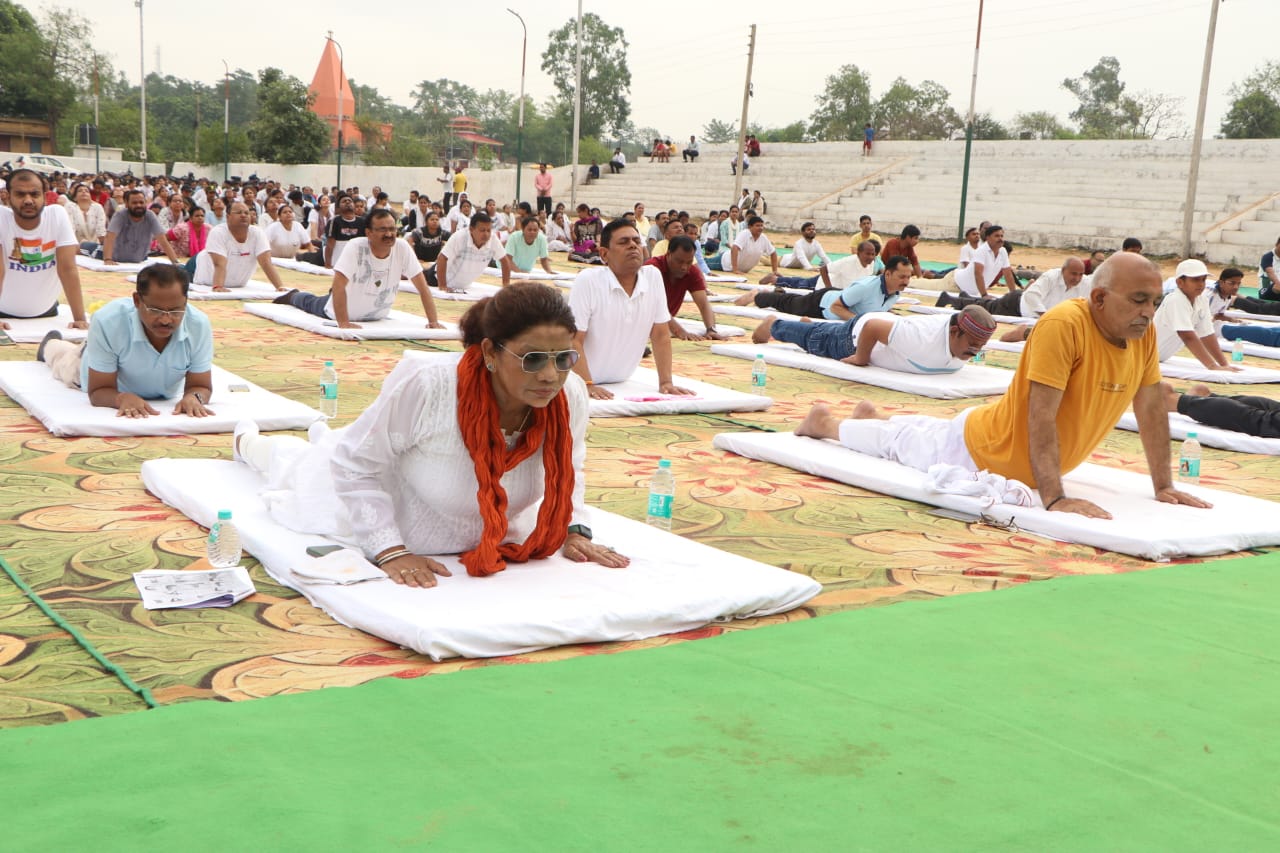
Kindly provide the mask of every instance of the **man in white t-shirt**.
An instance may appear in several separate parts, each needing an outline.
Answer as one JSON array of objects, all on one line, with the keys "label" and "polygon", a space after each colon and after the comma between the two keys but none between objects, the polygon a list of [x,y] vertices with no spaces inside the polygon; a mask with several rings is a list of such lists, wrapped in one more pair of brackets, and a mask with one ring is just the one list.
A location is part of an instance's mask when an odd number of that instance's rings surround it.
[{"label": "man in white t-shirt", "polygon": [[880,273],[884,267],[874,243],[870,241],[864,241],[858,245],[856,253],[818,268],[819,275],[810,277],[796,276],[777,276],[768,274],[761,278],[760,284],[764,285],[773,284],[781,288],[804,289],[820,289],[817,283],[822,282],[822,288],[844,289],[854,282]]},{"label": "man in white t-shirt", "polygon": [[277,291],[287,291],[271,261],[270,245],[262,229],[250,224],[250,209],[242,201],[233,203],[227,214],[227,221],[210,232],[206,247],[197,255],[194,274],[192,280],[194,284],[209,286],[215,291],[222,292],[246,286],[254,271],[255,265],[259,266]]},{"label": "man in white t-shirt", "polygon": [[574,342],[581,355],[574,369],[587,384],[593,399],[611,399],[614,394],[600,385],[625,381],[632,375],[644,353],[646,341],[651,345],[661,394],[688,395],[694,393],[673,384],[672,353],[666,291],[660,270],[644,264],[645,243],[636,227],[625,220],[615,220],[605,227],[601,236],[600,252],[606,267],[581,271],[571,290],[569,301],[578,330]]},{"label": "man in white t-shirt", "polygon": [[272,257],[294,259],[301,253],[310,251],[313,246],[309,233],[297,220],[292,205],[284,205],[279,210],[277,220],[266,227],[265,235],[269,244]]},{"label": "man in white t-shirt", "polygon": [[418,291],[427,321],[427,328],[442,329],[422,268],[408,243],[398,238],[396,217],[389,208],[375,208],[366,219],[366,237],[352,239],[334,266],[333,288],[329,294],[320,296],[294,289],[276,299],[275,303],[288,304],[317,316],[335,320],[340,329],[362,328],[358,323],[381,320],[391,312],[401,279],[409,279]]},{"label": "man in white t-shirt", "polygon": [[[57,315],[59,286],[65,296],[74,318],[69,328],[88,329],[76,259],[80,247],[66,211],[61,205],[45,206],[45,179],[33,170],[19,169],[9,179],[10,207],[0,208],[0,244],[5,247],[7,258],[0,283],[0,318],[52,317]],[[1,318],[0,328],[8,328]]]},{"label": "man in white t-shirt", "polygon": [[1004,233],[1001,225],[988,225],[983,233],[985,242],[975,250],[973,262],[955,272],[954,280],[963,295],[986,298],[988,289],[1003,275],[1011,292],[1021,289],[1009,263],[1008,251],[1004,248]]},{"label": "man in white t-shirt", "polygon": [[[768,258],[771,266],[771,273],[776,277],[779,267],[779,258],[772,244],[767,237],[763,235],[764,221],[761,217],[753,216],[747,220],[747,228],[736,236],[726,251],[711,261],[719,260],[721,269],[727,272],[750,272],[763,258]],[[715,269],[716,265],[713,261],[710,266]]]},{"label": "man in white t-shirt", "polygon": [[1218,336],[1213,323],[1208,297],[1204,293],[1208,271],[1202,261],[1188,258],[1178,265],[1175,273],[1177,288],[1166,296],[1154,316],[1160,360],[1165,362],[1185,346],[1207,369],[1235,373],[1239,369],[1232,366],[1218,344]]},{"label": "man in white t-shirt", "polygon": [[453,233],[440,252],[435,265],[427,271],[427,282],[445,291],[461,292],[466,290],[491,264],[500,267],[504,284],[509,282],[512,269],[511,261],[498,237],[493,233],[491,219],[487,214],[479,213],[472,216],[469,227]]},{"label": "man in white t-shirt", "polygon": [[816,237],[816,225],[811,222],[805,222],[802,226],[801,231],[802,239],[796,242],[791,253],[780,264],[782,268],[811,270],[831,263],[830,259]]}]

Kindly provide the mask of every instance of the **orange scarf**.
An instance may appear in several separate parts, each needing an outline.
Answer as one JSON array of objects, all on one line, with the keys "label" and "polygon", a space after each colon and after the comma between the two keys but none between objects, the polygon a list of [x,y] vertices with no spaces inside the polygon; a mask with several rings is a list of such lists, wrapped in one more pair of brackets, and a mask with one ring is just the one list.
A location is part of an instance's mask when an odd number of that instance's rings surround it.
[{"label": "orange scarf", "polygon": [[[477,505],[485,526],[479,544],[459,557],[471,576],[485,576],[505,570],[507,559],[517,563],[552,555],[564,544],[572,516],[574,477],[568,405],[563,393],[557,395],[545,409],[532,409],[530,424],[513,449],[508,449],[499,424],[499,411],[490,376],[479,346],[468,347],[458,366],[457,417],[462,438],[472,458],[478,484]],[[508,497],[500,481],[503,476],[541,448],[544,468],[544,497],[538,512],[536,527],[523,544],[502,543],[508,531]]]}]

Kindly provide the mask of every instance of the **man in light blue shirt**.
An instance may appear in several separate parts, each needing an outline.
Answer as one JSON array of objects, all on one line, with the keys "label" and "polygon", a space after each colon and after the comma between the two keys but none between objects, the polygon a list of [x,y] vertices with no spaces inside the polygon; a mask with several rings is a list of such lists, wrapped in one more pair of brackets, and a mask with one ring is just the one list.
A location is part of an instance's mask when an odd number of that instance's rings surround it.
[{"label": "man in light blue shirt", "polygon": [[806,293],[790,293],[783,291],[759,291],[734,301],[740,304],[753,304],[757,307],[772,309],[785,313],[822,319],[848,321],[866,313],[889,310],[897,301],[900,293],[908,284],[912,275],[911,261],[906,256],[894,256],[889,258],[882,273],[857,280],[842,289],[829,288]]},{"label": "man in light blue shirt", "polygon": [[114,300],[93,314],[87,341],[82,345],[64,341],[53,331],[42,344],[36,358],[49,364],[53,376],[71,387],[84,388],[93,406],[114,407],[120,417],[142,418],[161,413],[148,402],[182,395],[172,412],[200,418],[214,413],[206,407],[210,399],[213,346],[211,324],[205,314],[187,303],[188,282],[184,271],[171,265],[154,265],[140,270],[133,297]]}]

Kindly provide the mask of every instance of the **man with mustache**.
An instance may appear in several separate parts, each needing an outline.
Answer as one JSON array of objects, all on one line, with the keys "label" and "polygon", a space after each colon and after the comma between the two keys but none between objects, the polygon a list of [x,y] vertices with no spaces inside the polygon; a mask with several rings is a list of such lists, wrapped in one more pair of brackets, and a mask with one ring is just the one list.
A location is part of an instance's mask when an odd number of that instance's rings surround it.
[{"label": "man with mustache", "polygon": [[1063,302],[1043,315],[1027,342],[1008,392],[998,401],[964,411],[953,420],[919,416],[884,418],[868,400],[858,403],[851,419],[840,420],[823,404],[815,405],[795,432],[800,435],[839,440],[845,447],[925,471],[939,463],[998,474],[1038,489],[1043,508],[1109,520],[1110,514],[1089,500],[1066,496],[1061,477],[1087,459],[1132,402],[1157,501],[1207,508],[1207,502],[1173,487],[1168,417],[1160,382],[1158,349],[1153,319],[1163,293],[1159,268],[1138,254],[1118,254],[1107,260],[1098,270],[1088,299]]},{"label": "man with mustache", "polygon": [[[88,329],[76,259],[79,246],[66,211],[59,205],[45,206],[45,180],[35,171],[21,169],[14,172],[9,181],[11,210],[5,207],[0,215],[0,238],[7,254],[0,291],[0,318],[52,317],[57,315],[59,285],[74,317],[71,328]],[[0,329],[9,327],[0,320]]]}]

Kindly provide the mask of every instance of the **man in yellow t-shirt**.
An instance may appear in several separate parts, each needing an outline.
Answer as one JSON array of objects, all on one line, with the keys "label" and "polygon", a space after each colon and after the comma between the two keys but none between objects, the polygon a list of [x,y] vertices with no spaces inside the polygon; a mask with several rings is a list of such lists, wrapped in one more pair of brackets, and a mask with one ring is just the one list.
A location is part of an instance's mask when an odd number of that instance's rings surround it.
[{"label": "man in yellow t-shirt", "polygon": [[1044,508],[1099,518],[1112,517],[1091,501],[1065,496],[1061,478],[1088,457],[1132,402],[1157,501],[1208,508],[1209,504],[1172,486],[1168,420],[1160,390],[1158,352],[1152,319],[1163,294],[1159,268],[1139,255],[1114,255],[1099,268],[1088,300],[1068,300],[1042,315],[1028,341],[1008,392],[999,400],[961,413],[952,421],[923,416],[882,417],[867,400],[857,405],[850,420],[837,419],[823,403],[814,406],[795,434],[839,440],[845,447],[923,470],[940,463],[991,472],[1038,488]]},{"label": "man in yellow t-shirt", "polygon": [[466,191],[468,182],[462,164],[456,168],[453,178],[453,192],[455,200],[461,193]]}]

